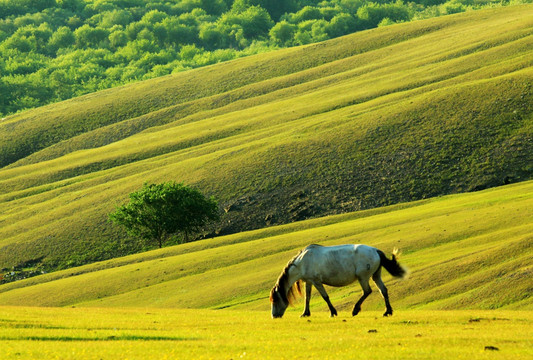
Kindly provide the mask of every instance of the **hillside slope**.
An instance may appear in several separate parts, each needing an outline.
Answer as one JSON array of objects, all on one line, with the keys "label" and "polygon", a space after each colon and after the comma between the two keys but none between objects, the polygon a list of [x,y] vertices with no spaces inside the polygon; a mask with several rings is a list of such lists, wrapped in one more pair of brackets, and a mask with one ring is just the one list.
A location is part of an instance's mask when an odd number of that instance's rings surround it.
[{"label": "hillside slope", "polygon": [[324,215],[372,208],[445,194],[475,190],[530,179],[533,174],[533,34],[533,5],[525,5],[475,12],[380,28],[309,46],[286,49],[109,90],[8,117],[0,123],[0,222],[0,269],[33,260],[44,261],[50,266],[72,266],[140,250],[107,221],[107,214],[144,183],[178,179],[194,185],[220,200],[224,215],[207,236],[230,233]]},{"label": "hillside slope", "polygon": [[[396,246],[402,250],[401,263],[410,269],[408,280],[392,280],[388,274],[384,275],[394,308],[464,309],[472,308],[485,309],[499,308],[533,310],[533,284],[531,279],[533,247],[533,181],[473,193],[447,196],[382,208],[326,217],[185,244],[44,275],[0,286],[0,305],[65,306],[220,308],[227,307],[267,311],[269,291],[287,261],[300,249],[311,243],[327,245],[350,243],[366,243],[382,249],[388,254]],[[361,291],[358,284],[336,290],[328,289],[333,302],[341,311],[349,311]],[[380,309],[385,306],[377,291],[365,302],[365,309]],[[315,293],[312,309],[327,311],[323,300]],[[293,310],[302,311],[301,305]]]}]

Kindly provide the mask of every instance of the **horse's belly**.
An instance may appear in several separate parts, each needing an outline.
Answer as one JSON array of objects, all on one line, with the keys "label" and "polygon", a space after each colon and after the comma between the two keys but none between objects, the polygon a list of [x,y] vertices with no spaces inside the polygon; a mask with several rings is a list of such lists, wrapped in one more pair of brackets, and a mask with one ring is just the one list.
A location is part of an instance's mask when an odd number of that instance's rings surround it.
[{"label": "horse's belly", "polygon": [[350,274],[346,274],[343,276],[331,276],[323,279],[322,283],[327,285],[330,286],[339,287],[346,286],[351,284],[357,279],[355,275]]}]

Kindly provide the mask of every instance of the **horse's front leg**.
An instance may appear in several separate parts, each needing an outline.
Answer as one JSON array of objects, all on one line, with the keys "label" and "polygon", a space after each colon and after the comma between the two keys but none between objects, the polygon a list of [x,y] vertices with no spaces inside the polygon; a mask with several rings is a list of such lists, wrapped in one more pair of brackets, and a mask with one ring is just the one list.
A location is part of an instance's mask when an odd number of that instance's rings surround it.
[{"label": "horse's front leg", "polygon": [[329,308],[331,315],[331,317],[337,316],[337,312],[335,308],[333,306],[329,299],[329,297],[322,283],[315,282],[314,285],[317,289],[323,298],[326,302]]},{"label": "horse's front leg", "polygon": [[310,309],[309,307],[312,289],[312,283],[308,282],[306,282],[305,285],[305,306],[304,311],[301,316],[302,317],[308,317],[312,314],[310,314]]}]

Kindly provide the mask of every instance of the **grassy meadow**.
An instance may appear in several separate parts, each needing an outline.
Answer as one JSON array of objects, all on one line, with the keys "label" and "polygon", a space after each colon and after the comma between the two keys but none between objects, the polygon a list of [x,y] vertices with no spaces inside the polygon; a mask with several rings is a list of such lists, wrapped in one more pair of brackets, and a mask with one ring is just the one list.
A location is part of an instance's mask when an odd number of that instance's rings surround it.
[{"label": "grassy meadow", "polygon": [[[326,217],[199,241],[60,271],[0,286],[0,358],[5,359],[289,359],[304,357],[315,359],[399,359],[530,359],[533,355],[532,239],[533,229],[533,182],[529,181],[473,193],[453,195],[369,210]],[[283,319],[270,319],[268,292],[286,262],[300,248],[310,243],[327,245],[359,242],[370,244],[389,252],[394,246],[403,249],[401,262],[410,269],[410,277],[400,281],[384,276],[395,312],[392,317],[382,318],[383,302],[376,290],[363,305],[363,310],[357,317],[351,317],[351,307],[361,293],[358,284],[339,289],[327,288],[332,301],[339,311],[339,317],[331,318],[323,301],[314,290],[310,318],[300,318],[303,302],[289,308]]]},{"label": "grassy meadow", "polygon": [[[202,235],[207,238],[322,216],[357,211],[525,181],[532,178],[533,76],[533,5],[520,5],[453,15],[374,29],[312,45],[284,49],[108,90],[6,117],[0,124],[0,268],[10,269],[33,261],[44,264],[45,269],[62,269],[146,250],[133,242],[106,220],[109,213],[145,182],[183,181],[220,200],[222,220]],[[244,235],[212,241],[221,244]]]},{"label": "grassy meadow", "polygon": [[344,314],[332,319],[324,313],[309,319],[301,319],[290,313],[283,320],[271,320],[265,312],[249,311],[179,310],[144,308],[136,309],[101,309],[0,307],[0,356],[4,359],[217,359],[291,359],[304,357],[314,359],[396,359],[400,358],[419,359],[530,359],[533,354],[531,339],[533,334],[531,324],[533,317],[531,312],[509,311],[494,312],[488,311],[402,311],[389,318],[383,318],[376,312],[362,313],[353,319]]},{"label": "grassy meadow", "polygon": [[[389,254],[395,246],[403,251],[401,262],[410,269],[408,280],[397,280],[385,275],[393,308],[405,309],[436,310],[472,309],[533,310],[531,274],[533,247],[533,181],[473,193],[453,195],[376,209],[326,217],[199,241],[87,265],[0,285],[0,305],[43,306],[202,308],[217,309],[257,310],[269,314],[269,291],[285,264],[300,249],[311,243],[326,245],[357,243],[372,245]],[[332,301],[341,312],[349,312],[361,291],[358,285],[329,290]],[[364,302],[363,310],[382,310],[385,306],[377,291]],[[318,296],[313,296],[311,313],[327,312],[325,302]],[[301,305],[293,311],[303,311]]]},{"label": "grassy meadow", "polygon": [[[32,262],[58,271],[0,285],[0,359],[290,359],[304,357],[316,359],[531,359],[533,355],[533,179],[533,52],[533,5],[519,5],[383,27],[315,44],[267,53],[100,92],[7,117],[0,122],[0,267],[3,273]],[[402,250],[400,261],[411,273],[404,281],[384,275],[395,315],[382,319],[384,304],[377,290],[371,293],[358,317],[351,317],[351,308],[361,292],[359,285],[326,289],[340,316],[330,319],[325,303],[314,290],[310,318],[300,319],[303,303],[290,308],[282,319],[270,319],[269,292],[286,263],[297,251],[311,243],[326,245],[364,243],[390,253],[394,247]],[[184,181],[219,199],[223,218],[198,241],[149,251],[133,242],[108,222],[107,215],[144,182]]]}]

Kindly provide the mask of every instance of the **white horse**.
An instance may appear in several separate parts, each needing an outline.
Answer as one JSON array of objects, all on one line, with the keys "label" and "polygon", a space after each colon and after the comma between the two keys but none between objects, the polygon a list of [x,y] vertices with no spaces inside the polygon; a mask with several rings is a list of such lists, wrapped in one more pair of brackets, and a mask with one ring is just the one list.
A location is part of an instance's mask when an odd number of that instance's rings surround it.
[{"label": "white horse", "polygon": [[360,312],[362,303],[372,292],[369,283],[370,276],[379,289],[385,301],[386,311],[383,316],[391,316],[393,311],[389,301],[387,289],[381,278],[381,269],[382,265],[392,276],[403,278],[408,271],[397,262],[398,250],[393,250],[392,259],[388,259],[383,252],[373,247],[362,245],[321,246],[312,244],[300,251],[295,257],[288,262],[270,293],[271,310],[273,319],[282,317],[289,304],[293,304],[297,292],[301,296],[301,281],[305,282],[305,307],[302,317],[310,316],[309,304],[311,295],[312,286],[315,286],[328,305],[332,317],[337,315],[337,311],[331,303],[323,284],[339,287],[348,285],[358,280],[363,290],[363,294],[353,308],[352,315],[356,315]]}]

